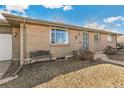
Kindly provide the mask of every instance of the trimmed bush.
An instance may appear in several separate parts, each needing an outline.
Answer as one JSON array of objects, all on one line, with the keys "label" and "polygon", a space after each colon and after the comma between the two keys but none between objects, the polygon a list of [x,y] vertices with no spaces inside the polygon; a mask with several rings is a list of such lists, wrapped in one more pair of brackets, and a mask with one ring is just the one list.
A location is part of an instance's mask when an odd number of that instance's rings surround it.
[{"label": "trimmed bush", "polygon": [[109,55],[113,55],[116,54],[117,51],[116,48],[114,48],[110,46],[106,46],[104,49],[104,53]]},{"label": "trimmed bush", "polygon": [[87,49],[80,49],[79,52],[79,58],[82,60],[88,60],[93,61],[94,57],[94,53]]}]

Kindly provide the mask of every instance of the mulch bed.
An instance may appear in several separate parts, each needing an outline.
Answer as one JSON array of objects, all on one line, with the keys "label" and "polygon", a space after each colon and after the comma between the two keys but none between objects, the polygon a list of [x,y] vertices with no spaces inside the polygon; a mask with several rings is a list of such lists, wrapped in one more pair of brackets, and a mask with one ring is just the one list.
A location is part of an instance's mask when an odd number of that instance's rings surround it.
[{"label": "mulch bed", "polygon": [[64,74],[75,71],[91,66],[100,64],[104,63],[104,62],[100,60],[92,61],[93,62],[86,61],[76,60],[72,58],[73,59],[70,59],[66,61],[59,61],[47,62],[49,61],[43,62],[36,62],[32,64],[26,65],[24,66],[18,74],[19,77],[16,79],[8,82],[1,85],[0,86],[0,87],[7,88],[18,88],[16,87],[21,88],[30,88],[43,83],[46,82],[47,82],[55,77],[60,75],[63,74]]}]

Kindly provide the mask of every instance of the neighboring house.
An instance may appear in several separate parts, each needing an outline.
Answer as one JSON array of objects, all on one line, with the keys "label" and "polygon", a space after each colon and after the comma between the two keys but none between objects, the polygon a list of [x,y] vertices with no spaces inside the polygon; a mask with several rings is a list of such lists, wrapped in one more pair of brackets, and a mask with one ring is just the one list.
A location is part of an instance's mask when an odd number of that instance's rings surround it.
[{"label": "neighboring house", "polygon": [[117,39],[118,47],[124,48],[124,35],[120,35],[122,36],[118,36]]},{"label": "neighboring house", "polygon": [[124,35],[119,36],[117,38],[117,42],[119,43],[123,43],[124,45]]},{"label": "neighboring house", "polygon": [[99,30],[92,29],[75,26],[66,24],[51,22],[44,21],[27,18],[22,17],[8,14],[3,13],[2,15],[5,17],[8,22],[4,23],[6,24],[1,24],[0,29],[0,40],[2,40],[1,43],[2,41],[4,42],[0,44],[0,48],[1,48],[0,52],[3,56],[0,55],[0,61],[3,60],[13,59],[14,60],[20,60],[20,64],[24,64],[25,61],[29,59],[29,54],[31,51],[42,50],[50,50],[54,58],[68,56],[72,55],[73,50],[79,50],[82,46],[84,49],[86,48],[94,52],[98,52],[103,50],[107,45],[111,45],[111,46],[116,48],[117,38],[118,33],[110,32]]}]

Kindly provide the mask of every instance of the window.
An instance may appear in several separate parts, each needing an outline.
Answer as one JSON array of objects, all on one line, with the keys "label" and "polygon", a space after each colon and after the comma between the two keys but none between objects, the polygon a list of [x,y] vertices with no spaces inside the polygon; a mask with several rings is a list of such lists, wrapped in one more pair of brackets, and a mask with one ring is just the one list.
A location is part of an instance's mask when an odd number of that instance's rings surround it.
[{"label": "window", "polygon": [[100,41],[100,34],[99,33],[95,33],[94,36],[94,42],[96,42]]},{"label": "window", "polygon": [[108,35],[108,42],[112,42],[113,40],[113,35],[109,34],[111,35]]},{"label": "window", "polygon": [[68,32],[66,30],[62,29],[51,29],[51,44],[68,44]]}]

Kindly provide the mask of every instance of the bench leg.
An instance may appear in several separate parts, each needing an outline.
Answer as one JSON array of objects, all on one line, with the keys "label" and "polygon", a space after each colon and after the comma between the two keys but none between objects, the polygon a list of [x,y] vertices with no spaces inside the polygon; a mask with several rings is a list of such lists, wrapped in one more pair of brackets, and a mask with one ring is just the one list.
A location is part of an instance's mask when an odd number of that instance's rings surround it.
[{"label": "bench leg", "polygon": [[49,60],[51,63],[52,56],[51,52],[49,55]]}]

